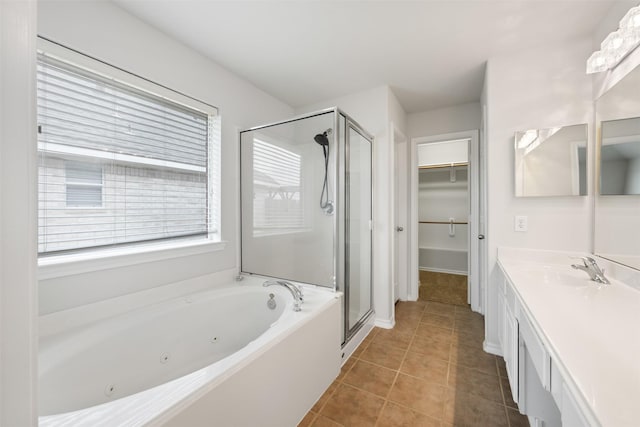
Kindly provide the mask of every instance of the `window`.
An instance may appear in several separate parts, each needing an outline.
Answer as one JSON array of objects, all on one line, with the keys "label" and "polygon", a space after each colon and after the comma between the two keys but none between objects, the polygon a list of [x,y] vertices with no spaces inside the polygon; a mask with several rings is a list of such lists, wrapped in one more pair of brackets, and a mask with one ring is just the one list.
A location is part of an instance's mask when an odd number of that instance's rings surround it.
[{"label": "window", "polygon": [[259,235],[270,235],[293,231],[304,227],[304,211],[301,198],[301,156],[289,150],[256,138],[253,145],[254,191],[254,234]]},{"label": "window", "polygon": [[102,165],[75,161],[65,161],[65,167],[66,189],[66,207],[71,208],[101,208],[103,205],[102,195],[103,177],[103,172]]},{"label": "window", "polygon": [[38,57],[37,88],[39,176],[39,255],[47,255],[65,252],[94,250],[101,247],[174,239],[212,239],[217,235],[219,192],[219,121],[214,108],[95,61],[97,71],[85,65],[93,61],[81,56],[82,67],[50,54],[40,53]]}]

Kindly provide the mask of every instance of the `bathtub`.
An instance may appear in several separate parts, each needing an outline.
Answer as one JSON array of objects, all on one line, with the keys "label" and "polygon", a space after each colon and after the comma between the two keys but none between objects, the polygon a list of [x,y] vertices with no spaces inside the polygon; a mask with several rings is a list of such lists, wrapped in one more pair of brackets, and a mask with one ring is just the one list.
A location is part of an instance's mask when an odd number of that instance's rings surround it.
[{"label": "bathtub", "polygon": [[[261,287],[264,278],[250,277],[242,281],[168,300],[97,320],[86,319],[67,328],[58,327],[40,339],[39,358],[39,426],[53,426],[226,425],[296,425],[340,371],[340,295],[323,289],[304,287],[305,299],[301,312],[293,312],[293,299],[286,289],[279,287]],[[277,303],[272,310],[267,303],[271,298]]]}]

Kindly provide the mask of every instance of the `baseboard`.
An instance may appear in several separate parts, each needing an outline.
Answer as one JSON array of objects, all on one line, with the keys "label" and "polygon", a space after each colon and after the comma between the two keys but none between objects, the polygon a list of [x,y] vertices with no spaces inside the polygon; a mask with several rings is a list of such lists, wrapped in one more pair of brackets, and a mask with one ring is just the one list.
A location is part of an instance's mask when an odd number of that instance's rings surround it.
[{"label": "baseboard", "polygon": [[380,319],[376,318],[374,324],[377,328],[378,327],[386,329],[392,329],[395,325],[395,319]]},{"label": "baseboard", "polygon": [[424,267],[419,267],[419,270],[424,271],[428,271],[432,272],[443,273],[459,275],[468,275],[468,271],[453,270],[436,268]]},{"label": "baseboard", "polygon": [[483,343],[483,349],[485,352],[499,356],[503,356],[501,347],[497,344],[485,340]]}]

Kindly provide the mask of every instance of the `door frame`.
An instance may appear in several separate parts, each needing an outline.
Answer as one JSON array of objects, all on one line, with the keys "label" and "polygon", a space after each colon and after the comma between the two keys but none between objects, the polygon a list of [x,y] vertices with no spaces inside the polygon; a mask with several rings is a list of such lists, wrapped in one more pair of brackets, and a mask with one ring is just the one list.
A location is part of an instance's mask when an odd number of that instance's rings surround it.
[{"label": "door frame", "polygon": [[478,239],[480,232],[480,219],[483,218],[480,202],[481,186],[486,184],[480,180],[480,146],[479,131],[476,129],[467,131],[411,138],[410,187],[410,215],[408,227],[408,233],[410,237],[409,276],[409,286],[408,299],[416,301],[418,297],[419,279],[419,261],[418,256],[419,252],[418,233],[419,228],[418,203],[418,145],[452,140],[469,139],[469,183],[470,223],[468,245],[469,253],[468,260],[469,276],[468,301],[473,311],[482,312],[482,288],[485,282],[482,277],[481,252],[483,248]]},{"label": "door frame", "polygon": [[[401,177],[404,177],[405,183],[404,198],[399,198],[397,206],[392,207],[391,212],[391,266],[392,305],[399,299],[404,301],[410,300],[409,295],[410,260],[408,255],[404,260],[398,259],[396,265],[396,236],[398,232],[396,228],[399,226],[404,228],[403,234],[397,237],[405,242],[398,241],[398,245],[404,245],[406,253],[409,254],[410,248],[409,239],[407,239],[408,225],[410,218],[409,206],[410,195],[408,186],[406,186],[410,179],[407,166],[410,162],[409,150],[410,142],[408,137],[392,122],[390,124],[391,150],[393,154],[393,182],[391,188],[391,203],[395,204],[397,195],[396,188],[402,189],[397,185]],[[398,144],[405,144],[405,149],[401,164],[405,168],[398,168],[398,160],[396,157],[396,148]],[[395,294],[396,275],[398,272],[398,295]]]}]

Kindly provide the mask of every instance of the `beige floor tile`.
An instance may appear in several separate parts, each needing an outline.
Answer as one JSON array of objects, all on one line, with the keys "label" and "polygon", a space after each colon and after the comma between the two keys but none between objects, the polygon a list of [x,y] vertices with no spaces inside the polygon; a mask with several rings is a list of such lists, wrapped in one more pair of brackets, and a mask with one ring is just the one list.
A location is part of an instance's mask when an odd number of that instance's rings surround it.
[{"label": "beige floor tile", "polygon": [[464,330],[454,329],[452,335],[452,343],[454,346],[463,345],[475,348],[483,352],[484,332],[480,333],[471,331]]},{"label": "beige floor tile", "polygon": [[336,379],[337,382],[343,381],[344,377],[353,366],[354,365],[356,360],[358,360],[354,357],[349,357],[351,358],[347,359],[341,368],[340,373]]},{"label": "beige floor tile", "polygon": [[500,357],[496,357],[497,361],[498,369],[498,374],[502,377],[507,377],[507,373],[506,366],[504,359],[505,358]]},{"label": "beige floor tile", "polygon": [[353,367],[345,377],[344,383],[374,394],[384,398],[388,395],[396,375],[397,371],[392,370],[378,366],[362,360],[358,360]]},{"label": "beige floor tile", "polygon": [[370,343],[375,337],[382,329],[380,328],[374,327],[365,338],[363,341],[365,343]]},{"label": "beige floor tile", "polygon": [[489,354],[476,348],[463,345],[458,345],[451,348],[450,360],[453,364],[475,369],[484,373],[497,376],[497,367],[494,355]]},{"label": "beige floor tile", "polygon": [[313,422],[312,427],[343,427],[344,425],[328,418],[322,415],[318,415]]},{"label": "beige floor tile", "polygon": [[525,415],[520,414],[518,410],[512,409],[507,408],[507,414],[509,422],[510,427],[530,427],[528,419]]},{"label": "beige floor tile", "polygon": [[409,352],[419,353],[427,357],[447,361],[449,362],[451,346],[451,341],[446,339],[426,337],[421,337],[415,336],[409,348]]},{"label": "beige floor tile", "polygon": [[369,341],[364,341],[356,348],[352,354],[352,357],[358,358],[369,345],[372,341],[373,340],[367,340]]},{"label": "beige floor tile", "polygon": [[400,319],[396,319],[395,325],[393,329],[399,333],[411,335],[414,333],[417,327],[420,322],[420,318],[416,318],[406,319],[408,318]]},{"label": "beige floor tile", "polygon": [[409,302],[398,302],[395,306],[395,315],[412,314],[420,314],[424,311],[427,304],[426,302],[422,302],[418,304],[414,304]]},{"label": "beige floor tile", "polygon": [[446,388],[442,386],[417,378],[416,378],[399,373],[389,395],[389,400],[410,408],[423,414],[439,420],[442,416],[446,396]]},{"label": "beige floor tile", "polygon": [[458,427],[476,427],[480,426],[503,427],[508,427],[508,423],[504,406],[486,399],[464,392],[459,389],[448,389],[443,420],[446,423],[452,424]]},{"label": "beige floor tile", "polygon": [[314,405],[311,410],[311,411],[316,413],[320,412],[322,408],[338,388],[338,382],[334,381],[327,389]]},{"label": "beige floor tile", "polygon": [[504,400],[504,404],[508,407],[513,408],[518,408],[517,404],[514,402],[513,397],[508,378],[506,377],[500,377],[500,381]]},{"label": "beige floor tile", "polygon": [[313,422],[317,415],[315,412],[309,411],[298,425],[298,427],[306,427],[311,426]]},{"label": "beige floor tile", "polygon": [[435,383],[435,384],[446,385],[449,366],[447,361],[427,357],[421,353],[408,352],[400,369],[402,373],[420,378]]},{"label": "beige floor tile", "polygon": [[392,402],[387,402],[381,414],[377,425],[381,427],[440,427],[440,423],[438,420],[419,413],[410,409],[396,404]]},{"label": "beige floor tile", "polygon": [[429,312],[425,312],[421,318],[421,322],[424,323],[440,327],[449,329],[453,329],[454,325],[454,320],[453,316],[447,316],[433,313]]},{"label": "beige floor tile", "polygon": [[[365,340],[343,366],[338,377],[301,422],[300,426],[338,427],[343,426],[385,426],[500,427],[519,427],[528,426],[526,417],[520,415],[511,397],[504,360],[484,352],[482,348],[484,337],[484,317],[471,311],[467,304],[450,305],[432,301],[402,302],[396,305],[396,327],[391,330],[374,328]],[[438,273],[421,274],[421,279],[454,287],[462,280]]]},{"label": "beige floor tile", "polygon": [[390,347],[382,344],[373,343],[361,354],[360,359],[394,370],[398,370],[405,355],[406,351],[395,347]]},{"label": "beige floor tile", "polygon": [[384,399],[373,395],[364,391],[359,390],[343,383],[326,403],[320,414],[332,420],[340,423],[346,426],[374,426],[384,404]]},{"label": "beige floor tile", "polygon": [[421,322],[417,327],[415,332],[416,336],[424,338],[428,338],[444,340],[450,343],[453,333],[452,329],[445,328],[431,324]]},{"label": "beige floor tile", "polygon": [[461,389],[468,393],[474,394],[503,405],[503,400],[500,381],[498,376],[486,374],[474,369],[469,368],[462,366],[451,364],[447,383],[450,388]]},{"label": "beige floor tile", "polygon": [[372,342],[377,344],[381,344],[406,350],[409,346],[413,335],[399,332],[394,329],[388,329],[379,332]]},{"label": "beige floor tile", "polygon": [[455,314],[455,306],[448,304],[441,303],[437,302],[430,301],[426,303],[425,312],[437,314],[449,317],[453,317]]}]

